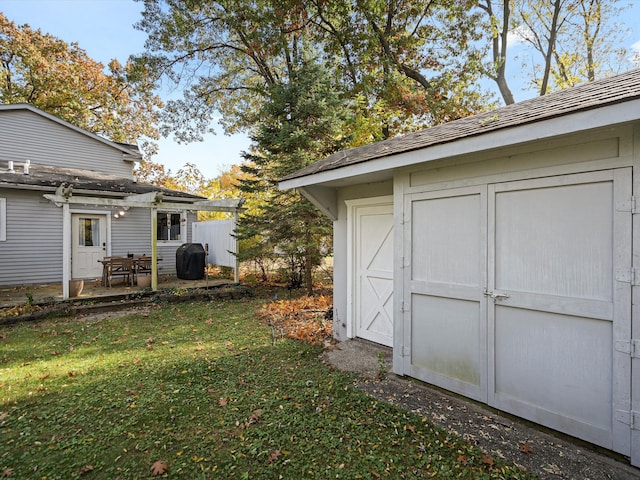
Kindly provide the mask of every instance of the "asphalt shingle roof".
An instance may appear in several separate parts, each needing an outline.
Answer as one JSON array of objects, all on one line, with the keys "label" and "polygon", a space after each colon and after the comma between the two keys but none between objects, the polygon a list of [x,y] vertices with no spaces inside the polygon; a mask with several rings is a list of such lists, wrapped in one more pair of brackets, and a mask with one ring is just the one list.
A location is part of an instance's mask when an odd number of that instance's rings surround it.
[{"label": "asphalt shingle roof", "polygon": [[482,135],[488,132],[529,124],[582,111],[598,108],[640,98],[640,69],[635,69],[625,73],[517,103],[473,116],[464,118],[416,132],[355,148],[338,152],[289,175],[281,180],[290,180],[365,162],[375,159],[440,144],[444,144],[464,138]]},{"label": "asphalt shingle roof", "polygon": [[74,192],[83,191],[103,192],[105,197],[123,194],[133,195],[154,192],[161,192],[168,197],[181,198],[187,200],[202,200],[203,197],[149,184],[139,183],[131,179],[88,170],[64,168],[31,163],[28,175],[23,175],[21,166],[17,167],[15,172],[9,172],[5,170],[0,170],[0,187],[11,186],[15,188],[28,187],[38,187],[44,190],[54,190],[63,183],[73,186]]}]

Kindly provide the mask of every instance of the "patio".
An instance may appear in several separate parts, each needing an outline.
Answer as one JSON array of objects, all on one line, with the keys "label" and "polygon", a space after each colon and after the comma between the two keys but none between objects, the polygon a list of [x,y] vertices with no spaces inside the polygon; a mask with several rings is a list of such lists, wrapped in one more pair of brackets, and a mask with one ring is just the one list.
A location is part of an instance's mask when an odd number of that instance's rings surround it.
[{"label": "patio", "polygon": [[[58,282],[53,284],[24,285],[6,286],[0,287],[0,308],[10,307],[27,303],[31,295],[35,304],[63,301],[62,283]],[[123,295],[139,292],[149,291],[149,287],[145,288],[129,285],[126,281],[115,280],[112,287],[102,285],[101,279],[85,280],[82,291],[79,296],[68,299],[71,300],[89,300],[95,298]],[[185,289],[194,289],[233,284],[233,280],[217,277],[206,277],[201,280],[181,280],[174,275],[158,275],[158,290]]]}]

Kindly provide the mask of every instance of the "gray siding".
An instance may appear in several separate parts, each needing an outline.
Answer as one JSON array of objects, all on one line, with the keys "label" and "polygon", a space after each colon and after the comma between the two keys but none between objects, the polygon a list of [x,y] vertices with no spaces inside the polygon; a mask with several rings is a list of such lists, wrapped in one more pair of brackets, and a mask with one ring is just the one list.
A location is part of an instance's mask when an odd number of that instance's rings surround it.
[{"label": "gray siding", "polygon": [[31,163],[70,168],[87,169],[129,178],[133,178],[133,162],[123,160],[123,152],[88,136],[28,110],[8,110],[0,112],[0,168],[6,168],[6,162],[12,160],[21,170],[23,162],[28,159]]},{"label": "gray siding", "polygon": [[[0,285],[17,285],[61,282],[63,273],[62,257],[63,253],[62,210],[43,198],[41,192],[32,192],[9,189],[0,189],[0,198],[6,198],[7,219],[6,223],[7,237],[6,241],[0,241]],[[113,217],[116,211],[97,207],[88,206],[84,208],[72,209],[71,211],[89,210],[95,212],[103,210],[111,216],[110,242],[112,255],[117,256],[129,253],[151,255],[151,217],[149,209],[139,208],[131,208],[125,216],[117,219]],[[195,214],[189,213],[187,217],[186,233],[187,239],[182,242],[158,245],[158,256],[163,259],[159,264],[159,274],[176,274],[175,262],[176,250],[180,245],[191,241],[191,225],[195,220]]]},{"label": "gray siding", "polygon": [[7,220],[6,224],[7,230],[6,241],[0,242],[0,285],[13,285],[47,283],[62,281],[62,209],[57,207],[45,200],[39,192],[24,192],[0,189],[0,197],[6,198]]},{"label": "gray siding", "polygon": [[112,216],[111,225],[111,253],[115,256],[123,256],[132,253],[136,255],[151,255],[151,225],[149,209],[139,208],[130,208],[123,217],[116,219]]},{"label": "gray siding", "polygon": [[[136,255],[151,255],[151,215],[149,209],[133,208],[128,211],[124,217],[116,219],[112,217],[111,226],[111,252],[114,256],[132,253]],[[190,242],[192,225],[196,218],[195,214],[187,213],[187,224],[185,228],[187,237],[185,241],[168,243],[158,242],[157,255],[162,259],[158,264],[158,270],[161,275],[176,274],[175,262],[177,249],[181,244]]]}]

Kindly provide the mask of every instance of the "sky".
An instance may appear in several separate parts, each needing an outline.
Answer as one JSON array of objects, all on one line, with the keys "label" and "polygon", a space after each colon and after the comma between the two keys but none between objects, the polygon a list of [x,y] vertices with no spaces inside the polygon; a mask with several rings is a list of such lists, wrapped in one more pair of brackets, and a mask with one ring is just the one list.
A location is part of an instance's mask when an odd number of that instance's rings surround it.
[{"label": "sky", "polygon": [[[114,57],[123,64],[131,54],[142,53],[147,34],[134,29],[133,25],[141,19],[144,3],[131,0],[0,0],[0,11],[11,21],[19,25],[27,23],[33,28],[53,35],[69,43],[76,42],[92,58],[105,64]],[[250,142],[245,135],[226,136],[220,129],[218,135],[207,135],[203,143],[178,144],[171,137],[159,140],[159,152],[151,161],[162,164],[175,173],[187,163],[195,164],[206,178],[214,178],[234,164],[241,163],[241,152],[249,149]],[[626,24],[632,29],[626,46],[640,50],[640,0],[631,0],[632,8],[625,13]],[[533,97],[534,93],[518,88],[512,88],[517,101]],[[518,73],[508,68],[510,85],[517,81]],[[496,92],[495,84],[489,83],[485,86]]]}]

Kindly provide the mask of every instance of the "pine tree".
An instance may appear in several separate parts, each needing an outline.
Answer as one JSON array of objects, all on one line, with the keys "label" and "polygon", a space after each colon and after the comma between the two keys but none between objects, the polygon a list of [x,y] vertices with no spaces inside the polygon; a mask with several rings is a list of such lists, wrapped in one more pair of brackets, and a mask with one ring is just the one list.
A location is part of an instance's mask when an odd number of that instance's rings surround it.
[{"label": "pine tree", "polygon": [[239,238],[251,247],[242,251],[240,260],[245,260],[277,256],[287,264],[289,287],[294,288],[304,285],[310,295],[313,291],[312,271],[327,253],[331,240],[331,222],[300,194],[294,191],[278,191],[278,182],[281,178],[345,147],[348,141],[343,130],[347,117],[347,111],[339,96],[333,88],[328,73],[315,63],[304,60],[289,73],[287,81],[272,86],[260,113],[261,121],[257,130],[251,137],[253,144],[253,153],[245,153],[245,163],[241,169],[253,178],[243,180],[240,186],[241,191],[253,194],[260,192],[267,200],[259,211],[241,217],[238,232]]}]

